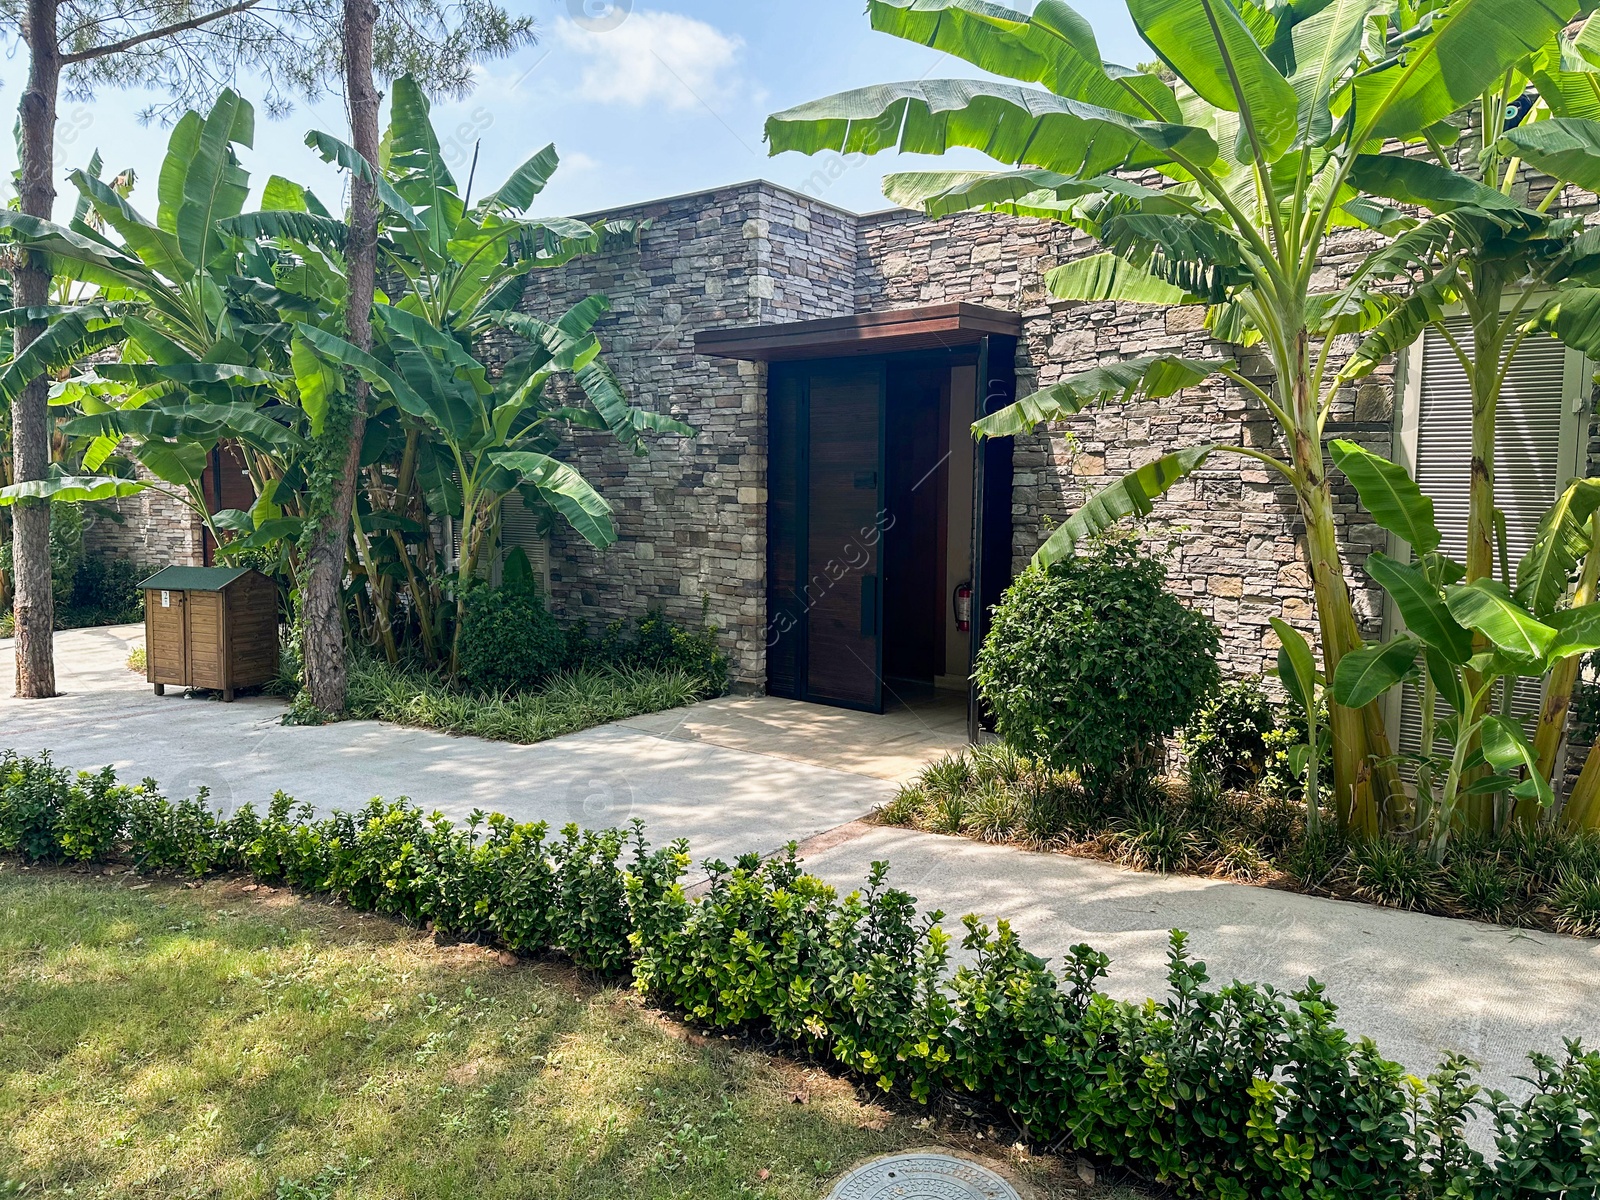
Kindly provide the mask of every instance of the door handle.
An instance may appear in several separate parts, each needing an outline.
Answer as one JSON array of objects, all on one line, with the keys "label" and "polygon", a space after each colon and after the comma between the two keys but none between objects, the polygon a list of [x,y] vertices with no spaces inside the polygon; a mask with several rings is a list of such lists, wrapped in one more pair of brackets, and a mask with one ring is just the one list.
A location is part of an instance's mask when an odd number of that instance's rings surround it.
[{"label": "door handle", "polygon": [[875,574],[862,576],[861,589],[861,618],[860,623],[861,637],[876,637],[878,633],[878,597],[879,577]]}]

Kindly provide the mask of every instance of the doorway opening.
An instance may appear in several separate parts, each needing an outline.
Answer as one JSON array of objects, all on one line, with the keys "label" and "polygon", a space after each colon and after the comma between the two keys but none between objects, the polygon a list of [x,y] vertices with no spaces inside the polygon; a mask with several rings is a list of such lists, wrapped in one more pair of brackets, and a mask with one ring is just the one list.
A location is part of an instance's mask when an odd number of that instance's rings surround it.
[{"label": "doorway opening", "polygon": [[[1010,576],[1010,442],[975,445],[969,429],[979,407],[980,348],[964,347],[946,351],[774,363],[769,378],[769,694],[878,712],[895,706],[954,712],[965,721],[975,640],[974,621],[982,604],[979,554],[986,540]],[[1003,520],[980,521],[986,464],[1005,494],[997,497]]]},{"label": "doorway opening", "polygon": [[1012,438],[971,439],[970,423],[1011,403],[1015,395],[1015,352],[1022,329],[1021,315],[964,301],[779,324],[722,327],[696,332],[695,349],[708,356],[768,363],[767,691],[776,696],[883,713],[887,700],[912,710],[947,697],[959,721],[964,700],[966,734],[976,740],[986,723],[969,678],[989,611],[1010,581],[1012,562]]}]

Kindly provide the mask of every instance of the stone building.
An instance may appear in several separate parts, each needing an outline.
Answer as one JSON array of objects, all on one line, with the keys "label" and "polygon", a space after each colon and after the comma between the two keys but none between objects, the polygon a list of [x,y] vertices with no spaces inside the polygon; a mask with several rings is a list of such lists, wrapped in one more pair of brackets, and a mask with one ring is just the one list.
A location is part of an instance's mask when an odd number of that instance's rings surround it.
[{"label": "stone building", "polygon": [[[1046,269],[1096,249],[1087,237],[1059,224],[982,213],[932,220],[901,210],[859,216],[760,180],[591,215],[648,220],[638,244],[535,274],[525,303],[544,314],[601,291],[613,307],[599,329],[610,362],[635,403],[681,417],[697,435],[656,439],[648,457],[635,458],[596,434],[576,438],[577,464],[615,508],[619,543],[603,553],[560,531],[544,549],[552,606],[569,620],[606,621],[657,605],[686,620],[707,612],[731,657],[734,686],[873,708],[904,692],[896,683],[963,685],[972,635],[957,626],[956,586],[972,584],[977,618],[1048,532],[1098,487],[1164,452],[1205,441],[1271,446],[1276,427],[1239,387],[1219,378],[1160,402],[1108,407],[1035,434],[975,449],[964,431],[976,412],[1098,364],[1152,351],[1240,359],[1243,374],[1264,374],[1264,361],[1208,337],[1202,309],[1054,302],[1042,283]],[[1226,669],[1243,674],[1270,667],[1277,646],[1268,619],[1280,616],[1315,636],[1295,501],[1280,479],[1245,459],[1219,455],[1169,493],[1144,524],[1151,545],[1167,555],[1174,588],[1221,625]],[[1326,430],[1407,462],[1436,501],[1447,547],[1465,538],[1465,428],[1459,374],[1440,344],[1428,340],[1338,398]],[[1588,366],[1556,343],[1542,339],[1525,349],[1505,391],[1501,470],[1514,559],[1532,536],[1532,522],[1587,452]],[[1346,490],[1339,513],[1350,586],[1370,637],[1385,623],[1384,599],[1360,569],[1367,552],[1388,542]],[[1318,287],[1329,287],[1371,244],[1354,232],[1333,243]]]}]

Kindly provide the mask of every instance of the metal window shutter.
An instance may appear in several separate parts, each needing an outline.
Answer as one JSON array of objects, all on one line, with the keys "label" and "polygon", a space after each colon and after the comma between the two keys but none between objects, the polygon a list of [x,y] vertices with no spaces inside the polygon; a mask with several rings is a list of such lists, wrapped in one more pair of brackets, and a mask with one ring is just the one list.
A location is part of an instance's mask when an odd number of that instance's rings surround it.
[{"label": "metal window shutter", "polygon": [[[1554,501],[1565,474],[1562,434],[1566,389],[1567,349],[1552,337],[1532,337],[1523,343],[1507,375],[1498,405],[1495,451],[1495,495],[1506,519],[1508,556],[1512,572],[1535,538],[1539,518]],[[1415,477],[1421,490],[1433,500],[1442,551],[1458,561],[1465,560],[1471,452],[1471,397],[1466,375],[1454,351],[1435,329],[1427,330],[1412,365],[1420,365]],[[1401,702],[1400,747],[1415,752],[1421,743],[1420,698],[1408,685]],[[1519,717],[1537,713],[1541,695],[1540,680],[1520,679],[1512,707]],[[1471,347],[1470,327],[1465,317],[1447,322],[1453,337]]]},{"label": "metal window shutter", "polygon": [[528,557],[535,577],[540,581],[541,593],[548,599],[550,592],[550,551],[549,540],[538,533],[536,515],[527,507],[519,493],[513,492],[502,499],[500,511],[500,537],[502,553],[501,559],[514,548],[520,547]]}]

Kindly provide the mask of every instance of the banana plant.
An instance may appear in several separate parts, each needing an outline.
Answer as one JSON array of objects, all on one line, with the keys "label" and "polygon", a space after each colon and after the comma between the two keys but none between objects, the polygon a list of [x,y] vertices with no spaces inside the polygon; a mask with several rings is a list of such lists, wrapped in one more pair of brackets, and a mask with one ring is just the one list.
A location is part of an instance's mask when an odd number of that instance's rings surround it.
[{"label": "banana plant", "polygon": [[[31,493],[64,503],[162,486],[199,512],[220,533],[200,491],[200,477],[208,451],[225,439],[243,449],[259,492],[288,469],[287,461],[302,445],[293,375],[287,371],[290,330],[279,309],[324,252],[306,243],[286,252],[259,245],[226,229],[240,212],[250,185],[235,148],[251,144],[255,119],[249,102],[227,89],[208,113],[187,112],[174,128],[158,180],[156,218],[146,218],[129,202],[125,175],[107,185],[92,168],[69,175],[81,198],[68,228],[20,214],[0,214],[0,224],[16,242],[49,256],[55,276],[76,288],[95,288],[93,299],[53,312],[47,333],[29,348],[41,361],[16,360],[0,378],[0,393],[24,372],[65,367],[96,350],[121,343],[122,362],[101,364],[55,386],[54,402],[78,406],[83,416],[64,425],[65,432],[88,439],[81,449],[83,474],[62,474],[30,486]],[[155,483],[100,473],[125,439]],[[326,322],[340,290],[323,286],[309,303]],[[0,503],[14,502],[20,491],[0,492]],[[267,185],[268,199],[283,186],[276,178]]]},{"label": "banana plant", "polygon": [[553,144],[545,146],[474,204],[453,178],[431,122],[429,101],[414,79],[404,75],[393,83],[389,124],[378,164],[364,164],[352,148],[328,133],[311,132],[305,141],[326,161],[372,174],[385,207],[380,220],[380,272],[405,281],[395,305],[442,328],[473,338],[491,330],[494,312],[515,307],[522,295],[531,269],[555,267],[638,234],[640,222],[619,219],[594,225],[567,217],[531,217],[525,212],[546,187],[561,161]]},{"label": "banana plant", "polygon": [[[566,426],[604,430],[611,424],[601,410],[616,403],[628,408],[609,371],[596,370],[602,346],[592,327],[609,306],[603,297],[589,297],[551,324],[521,313],[496,313],[502,326],[530,340],[530,347],[512,359],[499,379],[490,382],[487,371],[454,334],[401,307],[378,304],[378,353],[369,356],[328,330],[308,325],[297,328],[294,358],[301,393],[321,399],[342,387],[347,370],[365,380],[409,419],[423,424],[444,446],[444,454],[435,456],[434,494],[445,497],[446,513],[460,525],[461,545],[454,590],[457,601],[471,585],[495,530],[500,502],[513,492],[561,517],[590,544],[603,550],[617,539],[609,505],[575,468],[553,456]],[[689,436],[692,428],[649,413],[649,427]],[[578,385],[576,396],[558,396],[550,384],[560,375],[571,375]],[[461,625],[458,620],[449,662],[454,672]]]},{"label": "banana plant", "polygon": [[[1353,651],[1341,661],[1332,683],[1335,701],[1352,707],[1373,702],[1408,679],[1417,685],[1422,701],[1422,742],[1419,756],[1417,830],[1436,859],[1442,860],[1453,833],[1471,825],[1465,807],[1475,797],[1507,797],[1496,824],[1551,809],[1557,797],[1533,743],[1512,712],[1510,701],[1518,678],[1540,678],[1600,646],[1600,604],[1589,602],[1558,609],[1576,550],[1569,533],[1600,506],[1600,481],[1578,481],[1541,522],[1541,537],[1518,565],[1515,587],[1491,577],[1467,581],[1465,567],[1441,553],[1432,504],[1403,468],[1351,442],[1336,439],[1329,449],[1376,522],[1408,547],[1412,561],[1401,561],[1377,551],[1368,557],[1366,571],[1390,596],[1406,630],[1389,640]],[[1434,749],[1442,739],[1451,749],[1441,758]]]},{"label": "banana plant", "polygon": [[[771,150],[941,153],[955,145],[982,150],[1009,170],[899,174],[885,180],[886,195],[935,215],[976,208],[1065,221],[1099,239],[1104,253],[1056,267],[1045,279],[1063,300],[1209,305],[1212,330],[1262,346],[1274,376],[1265,388],[1230,363],[1182,360],[1186,376],[1222,376],[1273,417],[1282,441],[1278,450],[1213,443],[1168,453],[1095,495],[1052,534],[1036,556],[1044,562],[1071,552],[1076,541],[1127,515],[1149,511],[1156,499],[1219,452],[1257,460],[1293,486],[1301,513],[1327,677],[1362,642],[1342,571],[1322,432],[1341,382],[1328,364],[1338,338],[1381,319],[1392,299],[1314,290],[1322,249],[1336,226],[1363,224],[1353,173],[1391,141],[1421,143],[1557,34],[1578,9],[1578,0],[1454,0],[1408,28],[1379,0],[1346,0],[1267,7],[1220,0],[1127,0],[1133,24],[1176,79],[1103,63],[1088,22],[1059,0],[1045,0],[1027,15],[981,0],[868,0],[873,28],[933,47],[1023,85],[972,79],[885,84],[849,92],[776,114],[766,124]],[[1379,706],[1335,705],[1331,706],[1335,807],[1343,824],[1374,832],[1387,797],[1401,794],[1397,771],[1367,768],[1390,757]],[[979,436],[1007,436],[1099,403],[1161,395],[1176,365],[1164,355],[1105,388],[1078,376],[979,423]]]}]

